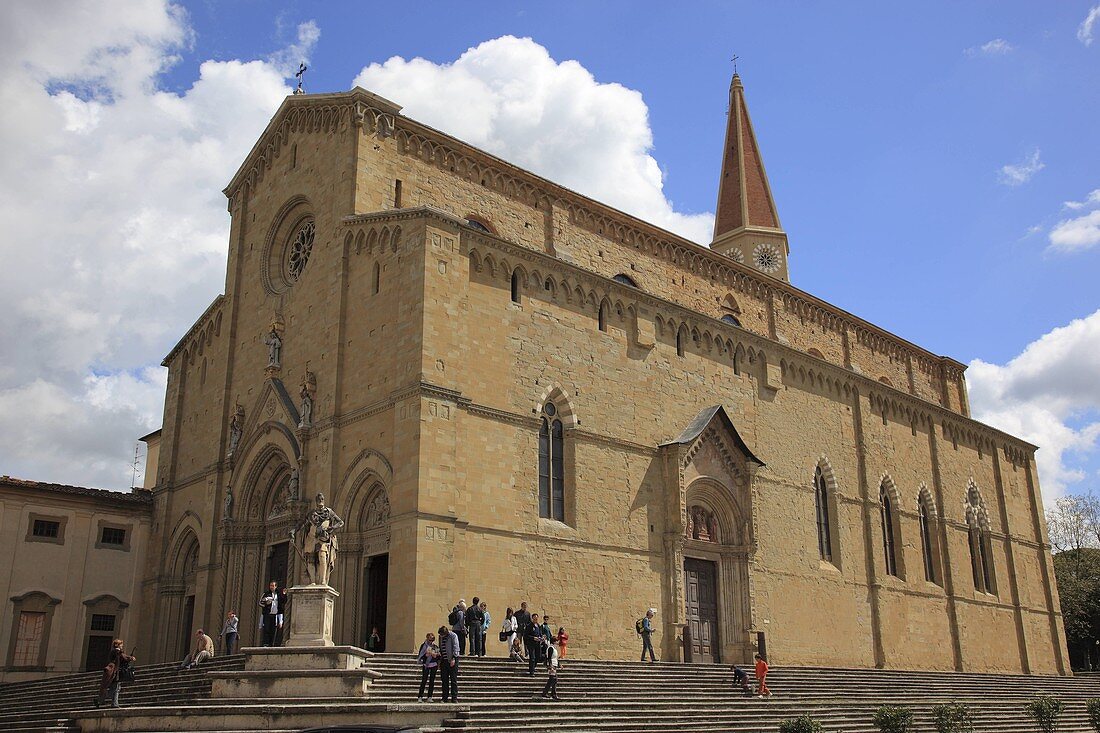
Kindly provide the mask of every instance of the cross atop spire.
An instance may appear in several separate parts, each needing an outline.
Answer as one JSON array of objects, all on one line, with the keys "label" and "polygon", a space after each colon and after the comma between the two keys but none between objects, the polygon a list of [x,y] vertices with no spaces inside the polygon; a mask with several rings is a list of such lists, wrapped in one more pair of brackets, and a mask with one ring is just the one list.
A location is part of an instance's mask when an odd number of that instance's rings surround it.
[{"label": "cross atop spire", "polygon": [[786,236],[781,226],[745,100],[743,83],[735,70],[730,84],[728,118],[715,221],[714,238],[711,248],[781,279],[788,279],[786,256],[789,252]]},{"label": "cross atop spire", "polygon": [[304,73],[309,69],[304,63],[300,63],[299,69],[295,74],[295,76],[298,80],[298,85],[294,92],[295,95],[301,94],[305,93],[303,86]]}]

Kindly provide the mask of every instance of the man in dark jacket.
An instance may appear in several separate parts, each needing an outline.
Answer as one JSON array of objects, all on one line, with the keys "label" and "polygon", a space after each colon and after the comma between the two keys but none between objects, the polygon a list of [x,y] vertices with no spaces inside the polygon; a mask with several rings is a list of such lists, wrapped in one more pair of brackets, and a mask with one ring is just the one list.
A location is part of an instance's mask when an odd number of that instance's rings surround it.
[{"label": "man in dark jacket", "polygon": [[452,610],[448,617],[448,621],[452,627],[449,629],[455,633],[459,641],[459,648],[460,654],[464,655],[466,651],[467,630],[466,625],[466,616],[467,606],[464,599],[460,599],[458,603]]},{"label": "man in dark jacket", "polygon": [[459,660],[461,656],[459,649],[459,640],[457,634],[453,631],[441,626],[438,631],[440,644],[440,667],[442,674],[442,699],[444,703],[449,702],[458,703],[458,688],[457,681],[459,669]]},{"label": "man in dark jacket", "polygon": [[537,613],[531,615],[531,622],[524,633],[524,642],[527,650],[529,665],[529,676],[533,676],[535,668],[538,662],[542,661],[543,630],[539,622],[539,615]]},{"label": "man in dark jacket", "polygon": [[472,605],[465,612],[465,622],[470,644],[470,655],[475,657],[484,655],[484,631],[483,627],[484,615],[479,606],[481,598],[474,596]]},{"label": "man in dark jacket", "polygon": [[519,636],[523,641],[526,655],[530,658],[531,650],[527,640],[527,630],[531,623],[531,615],[527,608],[527,602],[521,602],[519,610],[513,614],[515,620],[517,625],[516,629]]}]

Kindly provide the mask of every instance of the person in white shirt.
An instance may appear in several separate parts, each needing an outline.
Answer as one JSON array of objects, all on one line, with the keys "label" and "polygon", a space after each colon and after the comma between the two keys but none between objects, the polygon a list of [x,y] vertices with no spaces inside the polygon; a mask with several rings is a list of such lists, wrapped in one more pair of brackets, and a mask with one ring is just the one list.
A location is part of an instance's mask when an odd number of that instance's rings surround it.
[{"label": "person in white shirt", "polygon": [[547,698],[549,694],[554,701],[558,701],[557,688],[559,662],[557,652],[552,643],[545,643],[544,654],[548,670],[548,678],[545,686],[542,692],[542,697]]}]

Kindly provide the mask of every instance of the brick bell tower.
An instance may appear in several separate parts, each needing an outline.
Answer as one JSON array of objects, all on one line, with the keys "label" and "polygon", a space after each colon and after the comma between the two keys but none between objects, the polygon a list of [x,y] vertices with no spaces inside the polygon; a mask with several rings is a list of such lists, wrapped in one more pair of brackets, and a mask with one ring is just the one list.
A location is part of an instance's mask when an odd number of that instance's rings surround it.
[{"label": "brick bell tower", "polygon": [[781,280],[789,281],[788,261],[789,243],[781,225],[751,122],[740,77],[735,72],[730,85],[728,118],[716,213],[714,234],[711,249]]}]

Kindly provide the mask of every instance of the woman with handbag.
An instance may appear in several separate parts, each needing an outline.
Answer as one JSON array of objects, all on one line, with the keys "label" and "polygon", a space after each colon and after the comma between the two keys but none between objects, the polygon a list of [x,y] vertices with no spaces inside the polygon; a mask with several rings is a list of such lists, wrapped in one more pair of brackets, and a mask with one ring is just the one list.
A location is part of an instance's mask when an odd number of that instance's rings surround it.
[{"label": "woman with handbag", "polygon": [[506,608],[506,617],[503,622],[499,637],[500,642],[507,644],[509,651],[511,650],[515,639],[518,628],[518,622],[514,615],[513,608]]},{"label": "woman with handbag", "polygon": [[119,700],[120,685],[123,681],[130,682],[134,680],[133,664],[136,660],[136,656],[128,655],[124,652],[124,642],[120,639],[114,639],[107,663],[103,671],[99,690],[95,704],[96,708],[109,701],[112,707],[116,708],[120,707]]}]

